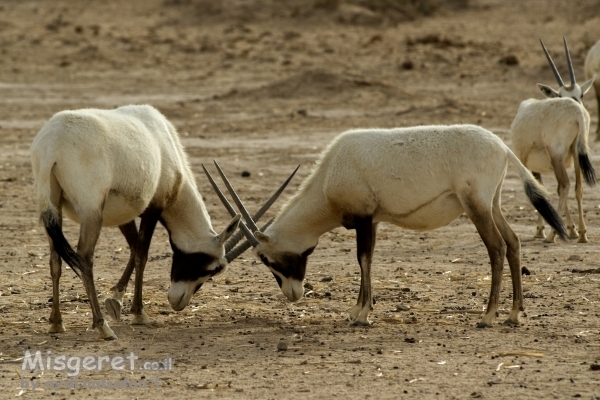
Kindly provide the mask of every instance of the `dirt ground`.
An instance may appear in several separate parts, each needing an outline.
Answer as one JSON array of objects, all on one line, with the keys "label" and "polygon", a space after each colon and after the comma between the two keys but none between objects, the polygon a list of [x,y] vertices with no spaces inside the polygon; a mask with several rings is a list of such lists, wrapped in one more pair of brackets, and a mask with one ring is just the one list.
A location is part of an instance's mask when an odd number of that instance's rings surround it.
[{"label": "dirt ground", "polygon": [[[484,331],[475,327],[489,295],[491,273],[487,253],[472,223],[464,216],[434,232],[415,232],[381,224],[373,267],[373,288],[376,299],[371,328],[348,327],[347,312],[358,296],[359,270],[355,254],[354,232],[340,228],[324,235],[309,262],[306,282],[313,288],[297,303],[286,302],[270,272],[248,251],[224,273],[203,286],[183,312],[173,312],[167,301],[171,251],[164,228],[157,228],[145,274],[144,298],[151,325],[130,326],[131,284],[121,322],[109,322],[119,340],[99,343],[83,286],[71,270],[62,270],[61,305],[67,333],[47,334],[52,286],[49,271],[48,247],[36,213],[29,150],[32,139],[47,119],[60,110],[148,103],[162,111],[177,127],[217,232],[230,220],[200,170],[216,158],[253,212],[299,163],[301,167],[286,193],[293,193],[327,143],[347,128],[463,123],[480,124],[510,144],[509,126],[522,99],[542,97],[535,83],[556,84],[537,40],[542,37],[566,78],[561,36],[568,37],[577,76],[583,82],[583,62],[588,48],[600,37],[600,5],[596,0],[548,1],[488,0],[438,1],[234,0],[219,3],[207,0],[84,1],[3,0],[0,9],[0,398],[51,398],[236,398],[241,399],[320,398],[546,398],[600,398],[600,275],[589,272],[600,268],[600,191],[584,187],[584,206],[590,242],[545,244],[533,238],[536,214],[524,196],[517,172],[511,165],[503,189],[503,207],[508,221],[522,240],[522,259],[532,275],[524,276],[526,311],[520,328],[500,325],[511,306],[511,281],[506,267],[498,325]],[[21,371],[25,350],[69,356],[137,355],[140,361],[133,370],[81,371],[78,380],[136,382],[149,388],[68,388],[66,371]],[[128,261],[127,243],[116,228],[104,228],[96,252],[95,273],[101,304]],[[141,361],[154,361],[172,358],[172,370],[139,370]],[[594,94],[586,96],[594,133],[598,121]],[[600,143],[591,141],[592,163],[600,169]],[[67,220],[65,233],[74,245],[80,229]],[[555,178],[545,179],[557,205]],[[265,217],[273,216],[283,199]],[[571,193],[571,211],[577,206]]]}]

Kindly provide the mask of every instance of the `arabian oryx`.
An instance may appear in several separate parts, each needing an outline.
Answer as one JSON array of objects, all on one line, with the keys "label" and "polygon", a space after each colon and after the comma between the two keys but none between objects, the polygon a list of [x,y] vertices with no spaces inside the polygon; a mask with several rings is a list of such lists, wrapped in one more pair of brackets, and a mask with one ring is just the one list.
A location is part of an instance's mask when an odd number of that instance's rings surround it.
[{"label": "arabian oryx", "polygon": [[[524,165],[531,170],[538,181],[542,183],[541,173],[554,173],[558,183],[559,205],[558,210],[565,213],[569,237],[578,238],[578,242],[587,243],[586,227],[583,214],[582,201],[583,192],[581,174],[590,186],[595,184],[595,172],[589,158],[588,140],[590,120],[589,114],[583,105],[583,94],[588,90],[594,78],[586,81],[580,89],[576,82],[566,40],[564,40],[570,74],[571,84],[566,88],[543,42],[542,46],[552,69],[560,85],[559,91],[555,91],[546,85],[538,84],[542,92],[552,98],[540,100],[528,99],[521,103],[511,126],[512,145],[515,153]],[[575,173],[575,191],[579,214],[579,232],[576,230],[568,208],[567,201],[570,184],[566,169],[574,164]],[[535,237],[545,238],[543,218],[539,215]],[[545,242],[554,242],[555,232],[552,232]]]},{"label": "arabian oryx", "polygon": [[488,250],[492,271],[492,284],[487,310],[478,326],[491,327],[498,309],[504,258],[508,258],[513,286],[513,306],[506,323],[518,324],[523,305],[520,263],[520,242],[504,218],[501,208],[501,189],[509,161],[516,167],[524,185],[524,190],[529,200],[563,238],[567,236],[564,224],[547,199],[544,189],[499,137],[481,127],[470,125],[420,126],[410,128],[353,130],[341,134],[329,144],[309,176],[301,185],[298,191],[282,208],[271,225],[263,233],[259,232],[223,174],[225,182],[244,217],[255,233],[247,236],[257,255],[272,272],[282,291],[291,302],[302,298],[307,259],[324,233],[339,226],[356,230],[357,256],[361,271],[361,284],[357,304],[349,311],[353,325],[366,325],[372,308],[371,265],[378,222],[388,222],[408,229],[427,231],[449,224],[464,212],[470,217]]},{"label": "arabian oryx", "polygon": [[[212,228],[211,223],[175,128],[159,111],[148,105],[132,105],[110,110],[87,109],[60,112],[54,115],[37,134],[30,148],[38,207],[49,241],[51,251],[50,264],[53,287],[53,300],[49,332],[64,332],[64,328],[59,306],[59,283],[62,258],[83,281],[93,314],[93,326],[99,330],[101,340],[117,339],[101,313],[93,278],[93,254],[102,226],[119,226],[131,249],[130,259],[122,278],[112,290],[114,298],[107,299],[106,304],[110,314],[119,319],[124,291],[134,268],[136,272],[134,297],[131,308],[134,324],[145,324],[149,320],[143,308],[142,297],[143,273],[151,240],[156,224],[160,221],[168,231],[173,254],[171,273],[171,287],[168,294],[169,301],[175,310],[182,310],[205,281],[224,271],[228,264],[240,254],[243,249],[231,249],[236,239],[231,237],[239,224],[239,215],[234,217],[219,235]],[[62,226],[62,213],[81,225],[77,251],[72,248],[63,235]],[[138,233],[134,219],[139,216],[141,220]]]},{"label": "arabian oryx", "polygon": [[[585,60],[584,67],[585,73],[587,78],[595,78],[596,74],[600,72],[600,39],[592,46],[588,52]],[[594,81],[594,87],[596,95],[598,114],[598,121],[596,135],[596,141],[600,140],[600,81]]]}]

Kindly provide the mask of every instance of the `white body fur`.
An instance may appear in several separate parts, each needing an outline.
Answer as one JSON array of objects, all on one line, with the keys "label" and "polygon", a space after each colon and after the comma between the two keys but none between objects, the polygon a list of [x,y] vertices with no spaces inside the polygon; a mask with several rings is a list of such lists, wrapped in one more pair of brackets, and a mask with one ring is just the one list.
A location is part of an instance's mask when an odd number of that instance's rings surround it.
[{"label": "white body fur", "polygon": [[[586,57],[584,66],[585,74],[588,79],[600,74],[600,39],[592,46],[588,52]],[[596,94],[599,121],[598,122],[596,134],[596,140],[600,140],[600,81],[594,80],[594,87]]]},{"label": "white body fur", "polygon": [[[518,239],[504,219],[500,207],[500,191],[509,161],[516,166],[532,198],[539,199],[544,198],[542,189],[531,174],[504,143],[492,133],[474,125],[456,125],[452,126],[419,126],[410,128],[354,130],[343,133],[333,140],[297,193],[281,210],[273,223],[264,233],[256,232],[255,236],[259,242],[254,251],[276,276],[283,292],[292,301],[298,300],[303,294],[304,271],[297,277],[290,278],[290,267],[284,264],[294,256],[298,266],[305,266],[307,256],[317,244],[322,234],[351,220],[348,216],[355,216],[354,221],[360,221],[363,216],[371,217],[375,231],[377,222],[388,222],[405,228],[424,231],[447,225],[465,211],[472,219],[490,253],[493,273],[492,290],[487,310],[481,322],[482,326],[491,326],[497,310],[503,260],[507,254],[513,281],[513,308],[509,317],[510,323],[518,323],[522,302],[519,244]],[[370,282],[370,257],[375,241],[361,245],[366,249],[362,254],[358,226],[357,231],[358,256],[362,271],[361,290],[357,304],[351,311],[350,315],[355,324],[368,324],[367,316],[372,308]]]},{"label": "white body fur", "polygon": [[[91,260],[101,226],[123,226],[150,209],[156,210],[148,227],[144,228],[144,216],[140,228],[140,241],[145,241],[148,248],[156,222],[160,219],[168,229],[172,244],[183,253],[205,253],[215,258],[208,269],[224,269],[224,242],[238,226],[236,218],[220,236],[215,233],[174,127],[159,111],[148,105],[135,106],[131,105],[111,110],[86,109],[60,112],[54,115],[36,136],[31,147],[31,155],[39,213],[50,215],[44,222],[61,225],[62,211],[71,219],[81,224],[81,233],[77,251],[84,261],[90,258],[82,273],[94,315],[94,327],[99,328],[101,339],[116,338],[102,317],[93,286],[93,279],[86,278],[86,267],[91,271]],[[188,303],[196,286],[211,277],[206,276],[192,282],[174,282],[169,293],[169,300],[175,309],[180,309]],[[64,331],[58,308],[58,282],[60,275],[60,257],[55,253],[51,237],[51,269],[55,293],[50,332]],[[139,289],[139,309],[131,311],[139,323],[147,323],[147,317],[141,308],[141,275],[136,264],[136,293]],[[125,289],[114,295],[121,301]],[[142,256],[144,264],[147,257],[147,252]],[[132,271],[124,282],[126,286]]]},{"label": "white body fur", "polygon": [[[150,205],[164,209],[163,216],[169,226],[177,227],[175,241],[180,248],[188,252],[199,251],[201,243],[215,234],[211,227],[210,218],[203,203],[175,129],[163,115],[151,106],[126,106],[111,110],[86,109],[60,112],[54,115],[37,135],[31,147],[33,171],[39,212],[59,206],[54,198],[58,191],[62,192],[62,209],[67,217],[79,224],[81,215],[92,210],[102,210],[102,226],[121,225],[137,217]],[[186,213],[193,213],[199,217],[192,224]]]},{"label": "white body fur", "polygon": [[[578,237],[580,242],[587,242],[585,223],[583,219],[581,174],[578,155],[588,153],[588,140],[590,117],[584,106],[570,98],[551,98],[542,100],[529,99],[522,102],[514,119],[511,126],[512,145],[515,153],[526,167],[533,171],[541,182],[541,176],[536,174],[552,173],[556,175],[559,184],[558,191],[560,198],[558,212],[566,212],[567,224],[570,237]],[[567,200],[570,183],[565,170],[575,164],[576,180],[576,194],[579,210],[579,235],[575,230],[573,221],[568,210]],[[540,215],[538,222],[536,237],[544,237],[544,225]],[[546,240],[550,242],[554,241],[554,232]]]}]

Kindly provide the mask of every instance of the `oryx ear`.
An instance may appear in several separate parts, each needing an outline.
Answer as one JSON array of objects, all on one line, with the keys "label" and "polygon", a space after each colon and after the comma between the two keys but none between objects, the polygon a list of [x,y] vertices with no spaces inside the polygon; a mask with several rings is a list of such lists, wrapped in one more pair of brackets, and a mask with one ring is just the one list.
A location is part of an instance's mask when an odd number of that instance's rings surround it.
[{"label": "oryx ear", "polygon": [[546,97],[553,98],[560,97],[560,96],[559,92],[546,85],[538,83],[537,86]]},{"label": "oryx ear", "polygon": [[582,95],[585,95],[590,88],[591,88],[592,84],[596,77],[596,74],[594,74],[590,79],[583,83],[580,87],[581,87]]},{"label": "oryx ear", "polygon": [[275,243],[275,239],[259,231],[258,231],[254,233],[255,238],[257,239],[259,243],[262,243],[271,245]]},{"label": "oryx ear", "polygon": [[224,231],[217,236],[219,244],[219,246],[222,246],[234,233],[238,227],[240,220],[241,216],[240,214],[236,214],[236,215],[227,226]]}]

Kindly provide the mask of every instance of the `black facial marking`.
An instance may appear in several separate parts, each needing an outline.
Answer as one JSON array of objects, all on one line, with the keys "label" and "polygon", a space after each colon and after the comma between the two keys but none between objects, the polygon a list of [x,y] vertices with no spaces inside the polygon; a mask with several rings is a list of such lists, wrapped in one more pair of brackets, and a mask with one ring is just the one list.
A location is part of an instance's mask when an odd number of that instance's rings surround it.
[{"label": "black facial marking", "polygon": [[[185,253],[175,245],[171,239],[171,232],[164,219],[160,218],[159,221],[169,233],[169,239],[173,253],[171,273],[171,282],[188,281],[194,281],[202,277],[210,277],[215,275],[223,270],[223,266],[220,265],[213,270],[207,270],[206,268],[217,260],[217,258],[208,254],[200,252],[196,253]],[[196,292],[200,287],[201,285],[196,287]]]},{"label": "black facial marking", "polygon": [[279,254],[276,261],[270,263],[266,265],[278,272],[286,278],[302,281],[304,279],[306,271],[306,265],[308,256],[313,252],[315,247],[313,247],[308,249],[299,255],[295,253],[285,253]]},{"label": "black facial marking", "polygon": [[[171,274],[171,282],[186,281],[194,281],[200,278],[213,276],[220,272],[224,268],[220,265],[213,270],[206,270],[207,267],[217,261],[216,257],[201,252],[197,253],[186,253],[181,250],[171,241],[171,246],[173,250],[173,254]],[[197,286],[196,290],[200,288]]]},{"label": "black facial marking", "polygon": [[268,261],[267,257],[262,254],[259,254],[259,257],[264,264],[269,267],[270,265],[269,261]]},{"label": "black facial marking", "polygon": [[282,286],[282,282],[281,278],[277,275],[278,274],[272,273],[275,278],[277,282],[279,287],[281,288]]},{"label": "black facial marking", "polygon": [[202,284],[203,283],[201,283],[197,285],[194,290],[194,294],[201,288]]}]

